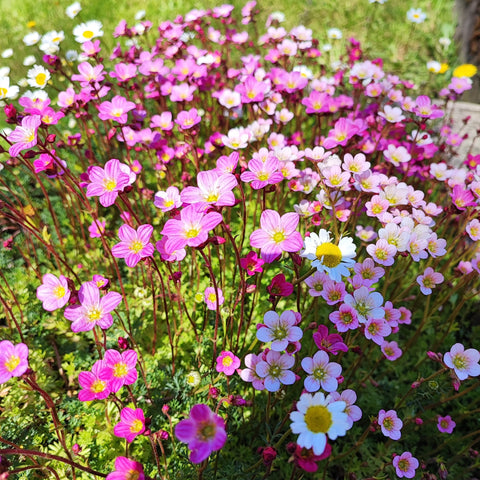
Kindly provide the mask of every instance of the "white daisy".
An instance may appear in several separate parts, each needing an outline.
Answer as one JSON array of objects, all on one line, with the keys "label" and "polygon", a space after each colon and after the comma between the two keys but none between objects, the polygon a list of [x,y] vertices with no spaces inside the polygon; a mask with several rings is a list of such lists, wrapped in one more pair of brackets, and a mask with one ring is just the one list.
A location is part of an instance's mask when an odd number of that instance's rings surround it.
[{"label": "white daisy", "polygon": [[318,392],[314,395],[306,393],[302,394],[296,405],[297,410],[290,414],[292,432],[299,435],[297,442],[298,445],[307,449],[312,448],[315,455],[320,455],[324,452],[326,445],[327,437],[334,441],[338,436],[344,436],[348,428],[348,416],[345,412],[346,404],[344,401],[334,401],[329,403],[322,392]]},{"label": "white daisy", "polygon": [[41,34],[40,33],[36,31],[32,31],[27,34],[23,37],[23,42],[26,46],[30,46],[34,45],[39,42],[41,38]]},{"label": "white daisy", "polygon": [[35,64],[36,60],[35,56],[33,55],[28,55],[28,56],[24,58],[23,63],[24,66],[30,66]]},{"label": "white daisy", "polygon": [[319,272],[326,272],[333,281],[341,281],[341,278],[350,276],[349,268],[356,264],[353,259],[356,255],[356,248],[352,238],[348,237],[341,237],[337,246],[332,242],[331,233],[321,228],[319,234],[311,233],[310,236],[305,238],[304,243],[304,249],[299,255],[312,261],[312,267],[316,267]]},{"label": "white daisy", "polygon": [[13,56],[13,50],[12,48],[8,48],[1,53],[1,57],[4,58],[9,58]]},{"label": "white daisy", "polygon": [[14,98],[18,95],[19,91],[19,87],[17,86],[10,86],[10,82],[9,77],[0,77],[0,98],[1,100],[5,99]]},{"label": "white daisy", "polygon": [[103,36],[102,25],[101,21],[92,20],[85,23],[78,25],[74,28],[73,32],[75,39],[78,43],[83,43],[97,37]]},{"label": "white daisy", "polygon": [[34,67],[29,70],[27,74],[28,84],[32,87],[40,88],[42,89],[46,87],[48,81],[51,77],[51,76],[48,70],[42,66],[34,65]]},{"label": "white daisy", "polygon": [[75,2],[66,8],[66,14],[68,17],[73,19],[74,17],[78,15],[78,14],[81,10],[82,9],[80,3],[77,1]]}]

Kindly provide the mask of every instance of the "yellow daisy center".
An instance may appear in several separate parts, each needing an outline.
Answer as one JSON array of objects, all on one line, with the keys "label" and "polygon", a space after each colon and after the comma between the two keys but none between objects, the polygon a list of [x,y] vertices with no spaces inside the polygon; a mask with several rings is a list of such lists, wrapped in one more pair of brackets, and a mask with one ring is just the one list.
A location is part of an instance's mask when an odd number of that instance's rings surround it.
[{"label": "yellow daisy center", "polygon": [[0,98],[4,98],[6,95],[8,90],[5,88],[0,88]]},{"label": "yellow daisy center", "polygon": [[35,81],[40,85],[44,85],[46,81],[46,74],[44,73],[38,73],[35,78]]},{"label": "yellow daisy center", "polygon": [[21,360],[19,356],[15,355],[11,355],[9,359],[9,360],[6,361],[4,365],[6,369],[10,372],[14,371],[18,366],[19,365]]},{"label": "yellow daisy center", "polygon": [[332,415],[325,406],[319,405],[315,405],[308,407],[308,408],[305,414],[304,420],[308,429],[314,433],[327,433],[332,425]]},{"label": "yellow daisy center", "polygon": [[323,265],[324,265],[330,268],[333,268],[340,264],[342,257],[342,253],[339,247],[329,242],[321,244],[317,247],[315,253],[318,260],[322,261]]},{"label": "yellow daisy center", "polygon": [[211,293],[208,295],[208,299],[211,303],[215,303],[217,299],[215,293]]},{"label": "yellow daisy center", "polygon": [[92,38],[94,34],[92,31],[88,30],[87,30],[83,32],[83,37],[84,37],[88,39]]}]

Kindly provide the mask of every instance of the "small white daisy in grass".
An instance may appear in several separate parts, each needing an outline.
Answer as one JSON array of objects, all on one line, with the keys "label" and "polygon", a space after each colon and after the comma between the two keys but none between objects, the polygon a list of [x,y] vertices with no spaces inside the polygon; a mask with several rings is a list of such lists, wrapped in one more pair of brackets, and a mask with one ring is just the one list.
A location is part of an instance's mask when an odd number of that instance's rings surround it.
[{"label": "small white daisy in grass", "polygon": [[85,23],[78,25],[74,28],[73,32],[75,39],[78,43],[83,43],[90,40],[94,38],[103,36],[103,32],[102,28],[103,26],[101,22],[96,20],[92,20]]},{"label": "small white daisy in grass", "polygon": [[296,405],[297,410],[290,414],[292,432],[299,435],[297,441],[298,445],[307,449],[312,448],[315,455],[320,455],[324,452],[328,438],[334,440],[339,436],[344,436],[349,427],[348,416],[345,412],[346,406],[346,402],[342,401],[337,401],[329,402],[323,393],[319,392],[314,395],[306,393],[302,394]]},{"label": "small white daisy in grass", "polygon": [[38,65],[34,65],[27,73],[27,80],[29,85],[34,88],[38,88],[42,89],[46,87],[47,83],[51,77],[50,73],[47,69],[42,66]]},{"label": "small white daisy in grass", "polygon": [[351,237],[341,237],[337,245],[332,242],[331,233],[321,228],[320,233],[310,233],[310,236],[306,237],[304,241],[304,248],[300,255],[312,261],[312,266],[321,272],[326,272],[333,281],[341,281],[342,277],[350,277],[349,268],[356,264],[353,259],[356,255],[356,247]]}]

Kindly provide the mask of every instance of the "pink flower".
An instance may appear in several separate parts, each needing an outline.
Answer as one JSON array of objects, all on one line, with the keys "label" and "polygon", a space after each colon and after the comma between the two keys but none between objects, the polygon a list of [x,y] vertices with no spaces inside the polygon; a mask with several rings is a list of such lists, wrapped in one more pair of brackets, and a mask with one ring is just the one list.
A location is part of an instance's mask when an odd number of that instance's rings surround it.
[{"label": "pink flower", "polygon": [[7,138],[8,141],[14,143],[9,149],[9,153],[12,157],[16,157],[22,150],[29,149],[37,144],[37,131],[41,123],[41,119],[40,115],[31,115],[23,118],[21,122],[21,126],[17,126],[14,131],[9,134]]},{"label": "pink flower", "polygon": [[265,162],[254,158],[248,162],[248,170],[241,174],[240,179],[244,182],[252,182],[251,187],[255,190],[261,189],[268,185],[272,185],[281,182],[283,179],[283,172],[279,171],[280,163],[276,157],[269,155]]},{"label": "pink flower", "polygon": [[469,206],[475,206],[476,204],[474,196],[470,190],[464,190],[461,185],[456,184],[453,188],[453,190],[450,194],[454,204],[458,209],[463,211]]},{"label": "pink flower", "polygon": [[231,189],[237,186],[237,181],[234,175],[230,174],[221,174],[214,170],[198,172],[197,181],[198,187],[189,186],[183,189],[181,193],[181,198],[182,202],[192,204],[201,202],[218,206],[233,206],[235,203],[235,197]]},{"label": "pink flower", "polygon": [[102,380],[107,381],[108,388],[114,393],[120,390],[123,385],[129,385],[135,383],[138,375],[136,370],[137,354],[134,350],[127,350],[120,354],[117,350],[110,349],[105,352],[104,360],[105,366],[99,373],[99,378]]},{"label": "pink flower", "polygon": [[387,437],[391,438],[392,440],[396,440],[400,439],[401,435],[400,431],[404,423],[398,418],[397,414],[394,410],[390,410],[386,412],[385,410],[380,410],[378,416],[378,423],[381,427],[382,433]]},{"label": "pink flower", "polygon": [[346,389],[340,394],[337,392],[331,392],[328,398],[334,401],[341,401],[345,402],[346,406],[344,411],[348,416],[347,421],[349,430],[352,427],[354,422],[359,420],[362,416],[362,412],[360,408],[353,404],[356,402],[357,398],[356,392],[350,389]]},{"label": "pink flower", "polygon": [[354,291],[352,296],[351,294],[347,294],[344,299],[344,303],[355,309],[360,323],[365,323],[368,318],[374,318],[376,319],[384,317],[385,313],[381,306],[383,302],[383,298],[381,294],[377,292],[370,292],[369,287],[363,286]]},{"label": "pink flower", "polygon": [[334,128],[329,131],[328,136],[323,142],[322,146],[326,149],[331,149],[339,145],[345,146],[350,139],[355,135],[360,133],[360,129],[358,125],[353,121],[343,117],[342,117],[335,122]]},{"label": "pink flower", "polygon": [[184,247],[183,241],[176,239],[170,239],[165,236],[162,239],[156,242],[156,249],[160,254],[162,259],[169,262],[180,261],[184,259],[186,255],[186,250],[182,247]]},{"label": "pink flower", "polygon": [[437,426],[438,430],[442,433],[446,433],[451,434],[456,425],[456,423],[452,420],[451,416],[448,415],[444,417],[438,415],[438,421]]},{"label": "pink flower", "polygon": [[478,350],[472,348],[465,350],[465,347],[461,343],[457,343],[452,346],[450,352],[445,353],[443,359],[446,366],[453,369],[459,380],[466,380],[469,376],[474,377],[480,375],[480,367],[479,362],[480,358],[480,354]]},{"label": "pink flower", "polygon": [[278,212],[271,210],[266,210],[261,214],[260,221],[260,229],[255,230],[250,236],[250,243],[253,248],[260,248],[262,257],[268,264],[284,251],[291,252],[298,252],[303,246],[303,240],[301,235],[296,229],[299,221],[299,217],[297,213],[287,213],[281,217]]},{"label": "pink flower", "polygon": [[280,389],[281,384],[290,385],[295,382],[295,374],[290,369],[295,364],[295,358],[287,353],[283,354],[271,350],[266,354],[265,358],[256,364],[256,374],[260,377],[264,379],[265,388],[270,392],[274,392]]},{"label": "pink flower", "polygon": [[264,382],[263,378],[259,376],[256,372],[256,366],[262,359],[262,355],[248,354],[245,357],[244,361],[246,368],[239,371],[240,378],[246,382],[251,382],[253,387],[257,390],[265,390]]},{"label": "pink flower", "polygon": [[93,66],[87,62],[83,62],[78,65],[78,70],[80,74],[75,74],[71,76],[71,80],[80,82],[80,87],[87,87],[90,83],[103,81],[106,76],[102,73],[105,67],[102,65],[97,65]]},{"label": "pink flower", "polygon": [[66,305],[70,297],[71,293],[68,287],[67,278],[62,275],[58,278],[53,274],[47,273],[42,278],[42,284],[38,287],[36,292],[37,298],[43,302],[42,307],[47,311],[54,311],[61,308]]},{"label": "pink flower", "polygon": [[141,435],[145,430],[145,419],[143,411],[141,408],[134,409],[126,407],[121,410],[121,420],[114,428],[114,434],[118,437],[125,438],[129,444],[139,435]]},{"label": "pink flower", "polygon": [[240,259],[240,266],[247,271],[248,275],[254,275],[255,273],[259,273],[263,271],[262,265],[266,263],[257,256],[256,252],[250,251],[246,257]]},{"label": "pink flower", "polygon": [[271,296],[280,296],[287,297],[293,293],[294,287],[292,283],[286,281],[285,274],[281,273],[275,276],[272,280],[270,285],[267,287],[267,291],[269,292]]},{"label": "pink flower", "polygon": [[144,480],[145,477],[142,464],[121,456],[116,458],[115,463],[115,471],[108,474],[105,480]]},{"label": "pink flower", "polygon": [[338,311],[333,312],[329,315],[329,319],[334,323],[338,331],[343,333],[344,332],[358,328],[359,324],[357,313],[355,309],[351,306],[347,304],[342,304]]},{"label": "pink flower", "polygon": [[264,96],[268,89],[269,88],[267,83],[259,81],[257,81],[255,77],[250,74],[244,81],[236,85],[235,91],[241,94],[241,99],[242,103],[262,102],[264,100]]},{"label": "pink flower", "polygon": [[197,464],[200,463],[210,455],[212,451],[218,451],[223,447],[227,439],[224,420],[218,415],[210,410],[208,406],[204,404],[197,404],[192,407],[188,418],[181,421],[175,426],[175,435],[181,442],[186,443],[191,451],[189,457],[190,461]]},{"label": "pink flower", "polygon": [[394,262],[394,257],[398,249],[393,245],[389,244],[387,240],[383,239],[378,239],[375,245],[371,244],[366,247],[367,251],[376,263],[386,266],[391,266]]},{"label": "pink flower", "polygon": [[415,474],[415,470],[418,468],[419,464],[418,460],[409,452],[404,452],[399,456],[395,456],[392,463],[396,470],[396,475],[400,478],[414,478]]},{"label": "pink flower", "polygon": [[420,287],[421,292],[425,295],[429,295],[432,293],[432,289],[438,284],[442,283],[444,279],[443,275],[438,272],[434,272],[433,268],[427,267],[425,270],[423,275],[419,275],[416,280]]},{"label": "pink flower", "polygon": [[338,387],[337,377],[341,376],[342,368],[337,362],[329,362],[328,354],[324,351],[320,350],[312,357],[304,357],[301,364],[304,371],[309,374],[304,382],[305,389],[309,392],[316,392],[321,388],[327,392],[334,392]]},{"label": "pink flower", "polygon": [[236,369],[240,367],[240,359],[231,352],[229,351],[222,351],[220,355],[216,359],[217,364],[216,365],[216,372],[222,372],[229,377],[235,373]]},{"label": "pink flower", "polygon": [[121,242],[113,246],[111,250],[114,257],[120,258],[124,258],[128,267],[135,267],[140,260],[152,256],[154,251],[154,247],[149,241],[153,231],[153,226],[148,224],[142,225],[136,230],[126,224],[125,224],[120,227],[118,234]]},{"label": "pink flower", "polygon": [[118,95],[113,97],[112,101],[105,101],[101,103],[98,107],[99,113],[99,118],[103,120],[113,120],[124,125],[127,121],[128,117],[127,113],[135,108],[135,103],[128,101],[123,97]]},{"label": "pink flower", "polygon": [[78,297],[81,305],[66,307],[64,314],[65,318],[73,322],[71,326],[72,331],[76,332],[92,330],[97,325],[103,329],[107,329],[112,325],[113,321],[111,313],[122,301],[122,295],[116,292],[110,292],[101,298],[99,288],[92,282],[86,282],[81,287],[78,293]]},{"label": "pink flower", "polygon": [[191,247],[196,247],[207,241],[209,232],[222,222],[223,219],[221,213],[215,212],[205,213],[204,208],[201,204],[195,204],[184,207],[180,213],[180,219],[171,219],[167,221],[161,233],[166,236],[180,240],[183,248],[186,244]]},{"label": "pink flower", "polygon": [[117,159],[112,159],[107,161],[104,168],[96,166],[90,167],[88,174],[90,182],[87,186],[87,197],[98,196],[102,206],[107,207],[114,204],[118,195],[130,182],[130,175],[122,170],[120,161]]},{"label": "pink flower", "polygon": [[78,378],[81,389],[78,395],[80,401],[91,401],[96,399],[101,400],[107,398],[110,393],[110,388],[108,388],[107,381],[101,380],[99,374],[106,365],[103,360],[97,360],[90,371],[81,371]]},{"label": "pink flower", "polygon": [[313,332],[313,339],[316,345],[319,349],[331,354],[336,355],[339,351],[347,352],[348,348],[339,334],[329,334],[328,327],[324,325],[319,325],[317,332]]},{"label": "pink flower", "polygon": [[264,324],[258,324],[256,335],[259,340],[263,342],[272,342],[271,347],[272,350],[280,352],[286,349],[290,342],[295,342],[301,339],[303,335],[302,329],[296,325],[298,322],[294,311],[286,310],[280,316],[274,311],[269,311],[264,314]]},{"label": "pink flower", "polygon": [[201,118],[198,114],[197,109],[193,108],[188,111],[180,111],[176,118],[174,122],[178,125],[181,130],[186,130],[191,128],[201,122]]},{"label": "pink flower", "polygon": [[364,334],[367,339],[371,340],[377,344],[381,346],[384,342],[384,337],[390,335],[392,331],[391,326],[386,322],[384,318],[368,318],[365,324]]},{"label": "pink flower", "polygon": [[176,186],[170,186],[164,191],[159,191],[155,194],[154,201],[154,205],[159,208],[164,212],[170,211],[175,208],[179,208],[182,206],[182,202],[179,190]]},{"label": "pink flower", "polygon": [[[222,305],[225,301],[222,290],[218,288],[216,292],[215,287],[206,287],[204,294],[204,299],[208,309],[213,311],[217,310],[217,305]],[[217,295],[218,292],[218,297]]]},{"label": "pink flower", "polygon": [[103,232],[104,233],[105,232],[106,222],[107,221],[103,221],[97,220],[92,222],[92,223],[88,228],[89,234],[91,238],[101,238]]},{"label": "pink flower", "polygon": [[11,377],[18,377],[25,373],[28,367],[28,361],[29,349],[24,343],[20,343],[14,346],[9,340],[4,340],[0,342],[0,384],[7,382]]}]

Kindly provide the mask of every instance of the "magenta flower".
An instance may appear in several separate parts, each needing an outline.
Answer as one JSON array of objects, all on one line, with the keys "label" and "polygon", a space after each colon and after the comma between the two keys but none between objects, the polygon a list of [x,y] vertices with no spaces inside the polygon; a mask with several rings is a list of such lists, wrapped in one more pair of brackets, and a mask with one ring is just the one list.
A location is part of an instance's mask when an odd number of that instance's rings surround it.
[{"label": "magenta flower", "polygon": [[327,392],[334,392],[338,387],[337,377],[341,376],[342,368],[337,362],[329,362],[328,354],[324,351],[320,350],[312,357],[304,357],[301,364],[304,371],[309,374],[304,382],[305,389],[309,392],[316,392],[321,388]]},{"label": "magenta flower", "polygon": [[188,418],[181,421],[175,426],[175,435],[181,442],[186,443],[191,451],[189,457],[190,461],[197,464],[202,462],[214,451],[220,450],[224,445],[227,439],[224,420],[218,415],[210,410],[208,406],[204,404],[197,404],[192,407]]},{"label": "magenta flower", "polygon": [[465,350],[465,347],[460,343],[456,343],[451,347],[450,351],[444,354],[443,360],[446,366],[454,370],[455,373],[459,380],[465,380],[470,376],[475,377],[480,375],[480,366],[479,362],[480,358],[480,354],[478,350],[472,348]]},{"label": "magenta flower", "polygon": [[184,244],[181,240],[175,239],[172,240],[165,236],[162,239],[156,242],[156,249],[160,254],[162,259],[169,262],[180,261],[184,259],[186,255],[186,251],[184,248]]},{"label": "magenta flower", "polygon": [[81,287],[78,293],[78,297],[81,305],[66,307],[64,314],[65,318],[73,322],[71,326],[72,331],[76,332],[92,330],[97,325],[105,330],[111,326],[113,322],[111,312],[122,302],[122,295],[116,292],[110,292],[101,298],[99,288],[92,282],[86,282]]},{"label": "magenta flower", "polygon": [[474,196],[470,190],[464,190],[461,185],[455,185],[452,192],[450,193],[452,200],[454,204],[458,209],[463,211],[469,206],[475,206],[476,204]]},{"label": "magenta flower", "polygon": [[287,297],[293,293],[294,287],[292,283],[286,281],[285,275],[282,273],[278,274],[272,279],[271,284],[266,288],[272,297],[278,296]]},{"label": "magenta flower", "polygon": [[381,344],[381,350],[384,355],[388,360],[393,361],[397,359],[402,355],[402,351],[398,346],[397,342],[393,341],[389,342],[385,341]]},{"label": "magenta flower", "polygon": [[290,385],[295,382],[295,374],[290,369],[295,364],[295,359],[292,355],[286,354],[281,354],[278,352],[270,350],[263,359],[256,364],[256,374],[260,377],[264,379],[265,388],[270,392],[274,392],[280,389],[281,384]]},{"label": "magenta flower", "polygon": [[444,417],[438,415],[438,421],[437,426],[438,430],[442,433],[446,433],[451,434],[453,431],[456,425],[456,423],[452,420],[451,416],[448,415]]},{"label": "magenta flower", "polygon": [[129,385],[136,382],[138,374],[136,369],[137,357],[137,353],[133,350],[127,350],[120,354],[117,350],[110,349],[105,352],[104,360],[105,366],[99,373],[99,378],[102,380],[107,381],[108,388],[115,393],[124,385]]},{"label": "magenta flower", "polygon": [[36,294],[38,299],[43,302],[42,307],[47,311],[54,311],[66,305],[70,297],[71,293],[68,287],[67,278],[62,275],[58,278],[54,274],[47,273],[42,278],[42,284],[37,289]]},{"label": "magenta flower", "polygon": [[182,240],[182,248],[186,245],[192,247],[196,247],[207,241],[209,232],[222,222],[223,219],[221,214],[216,212],[205,213],[203,206],[199,204],[184,207],[180,213],[180,219],[171,219],[167,221],[161,233],[168,236],[169,238]]},{"label": "magenta flower", "polygon": [[108,397],[110,393],[110,388],[108,388],[107,381],[100,379],[99,374],[106,365],[103,360],[97,360],[90,371],[81,371],[78,378],[81,389],[78,395],[79,400],[82,401],[102,400]]},{"label": "magenta flower", "polygon": [[341,335],[337,334],[329,334],[328,328],[324,325],[319,325],[317,332],[313,332],[313,339],[316,345],[319,349],[331,354],[336,355],[341,351],[346,352],[348,351],[348,347],[343,341]]},{"label": "magenta flower", "polygon": [[240,367],[240,359],[231,352],[229,351],[222,351],[220,355],[216,359],[217,364],[216,365],[216,372],[222,372],[229,377],[235,373],[236,369]]},{"label": "magenta flower", "polygon": [[401,435],[400,431],[404,423],[398,418],[397,413],[393,410],[386,411],[382,409],[379,411],[378,418],[378,423],[381,427],[382,433],[387,437],[391,438],[392,440],[396,440],[400,439]]},{"label": "magenta flower", "polygon": [[400,455],[395,456],[392,463],[396,470],[396,475],[400,478],[414,478],[415,474],[415,470],[418,468],[419,464],[418,460],[409,452],[404,452]]},{"label": "magenta flower", "polygon": [[[222,305],[225,301],[222,290],[218,288],[216,292],[215,287],[206,287],[204,294],[204,299],[207,306],[207,309],[215,311],[217,310],[217,305]],[[218,297],[217,295],[218,292]]]},{"label": "magenta flower", "polygon": [[237,181],[234,175],[230,174],[219,174],[216,170],[200,171],[197,176],[197,181],[198,187],[189,186],[183,189],[181,193],[181,198],[182,202],[192,204],[201,202],[218,206],[233,206],[235,203],[235,197],[231,189],[237,186]]},{"label": "magenta flower", "polygon": [[176,119],[175,118],[175,122],[181,130],[186,130],[191,128],[201,122],[201,118],[198,114],[197,109],[193,108],[191,110],[179,112]]},{"label": "magenta flower", "polygon": [[269,88],[267,83],[259,81],[257,81],[255,77],[250,74],[244,81],[236,85],[235,90],[236,92],[240,93],[242,103],[260,102],[264,100],[264,96],[268,89]]},{"label": "magenta flower", "polygon": [[23,118],[20,126],[17,126],[14,131],[9,134],[7,138],[8,141],[14,143],[9,149],[9,153],[12,157],[16,157],[22,150],[29,149],[37,144],[37,131],[41,123],[41,119],[40,115],[31,115]]},{"label": "magenta flower", "polygon": [[240,266],[247,271],[248,275],[253,275],[263,271],[262,265],[266,263],[257,256],[256,252],[250,251],[246,257],[240,259]]},{"label": "magenta flower", "polygon": [[127,113],[135,108],[135,103],[128,101],[123,97],[118,95],[113,97],[112,101],[105,101],[101,103],[98,107],[99,115],[98,115],[101,120],[113,120],[124,125],[127,121],[128,117]]},{"label": "magenta flower", "polygon": [[122,170],[120,162],[118,159],[112,159],[107,161],[104,168],[96,166],[90,167],[88,174],[90,182],[87,186],[86,197],[98,196],[102,206],[107,207],[114,204],[118,195],[130,182],[130,175]]},{"label": "magenta flower", "polygon": [[155,195],[154,200],[154,204],[156,207],[161,209],[164,213],[171,210],[175,208],[179,208],[182,206],[182,202],[179,190],[176,186],[170,186],[164,191],[158,191]]},{"label": "magenta flower", "polygon": [[334,323],[338,331],[343,333],[344,332],[358,328],[359,324],[358,317],[356,310],[351,306],[347,304],[342,304],[338,311],[334,311],[329,315],[329,319]]},{"label": "magenta flower", "polygon": [[79,74],[75,74],[71,76],[71,80],[80,82],[80,87],[88,87],[89,84],[95,82],[100,82],[104,80],[105,76],[103,73],[104,67],[103,65],[96,65],[94,66],[87,62],[83,62],[78,65]]},{"label": "magenta flower", "polygon": [[135,267],[140,260],[152,256],[154,252],[154,247],[149,241],[153,231],[153,226],[148,224],[142,225],[136,230],[126,224],[125,224],[120,227],[118,234],[121,242],[113,246],[111,250],[114,257],[120,258],[124,258],[128,267]]},{"label": "magenta flower", "polygon": [[285,310],[280,316],[274,311],[269,311],[264,314],[264,324],[258,324],[256,333],[257,339],[263,342],[271,342],[271,350],[280,352],[286,350],[289,343],[298,341],[303,337],[303,332],[301,328],[297,326],[297,317],[292,310]]},{"label": "magenta flower", "polygon": [[384,318],[367,318],[365,324],[364,334],[367,339],[371,340],[377,344],[381,346],[384,342],[384,337],[390,335],[392,331],[391,327]]},{"label": "magenta flower", "polygon": [[0,342],[0,384],[7,382],[11,377],[18,377],[25,373],[28,367],[28,361],[29,349],[24,343],[20,343],[14,346],[9,340],[4,340]]},{"label": "magenta flower", "polygon": [[261,214],[260,221],[260,229],[255,230],[250,236],[250,243],[253,248],[260,248],[262,257],[268,264],[284,251],[291,252],[298,252],[303,246],[303,240],[301,234],[296,231],[300,216],[296,213],[287,213],[280,217],[279,213],[273,210],[266,210]]},{"label": "magenta flower", "polygon": [[442,283],[444,279],[443,275],[438,272],[434,272],[433,268],[427,267],[425,270],[423,275],[419,275],[416,280],[420,287],[421,292],[425,295],[429,295],[432,293],[432,289],[438,284]]},{"label": "magenta flower", "polygon": [[134,409],[127,407],[122,409],[120,416],[121,420],[114,428],[114,434],[118,437],[125,438],[129,444],[139,435],[141,435],[145,430],[145,419],[143,411],[141,408]]},{"label": "magenta flower", "polygon": [[145,477],[142,464],[121,456],[116,458],[115,463],[115,471],[108,474],[105,480],[144,480]]},{"label": "magenta flower", "polygon": [[329,130],[328,136],[323,142],[322,146],[326,149],[331,149],[339,145],[345,146],[350,139],[355,135],[360,133],[360,129],[358,125],[353,121],[343,117],[340,117],[336,122],[333,129]]}]

